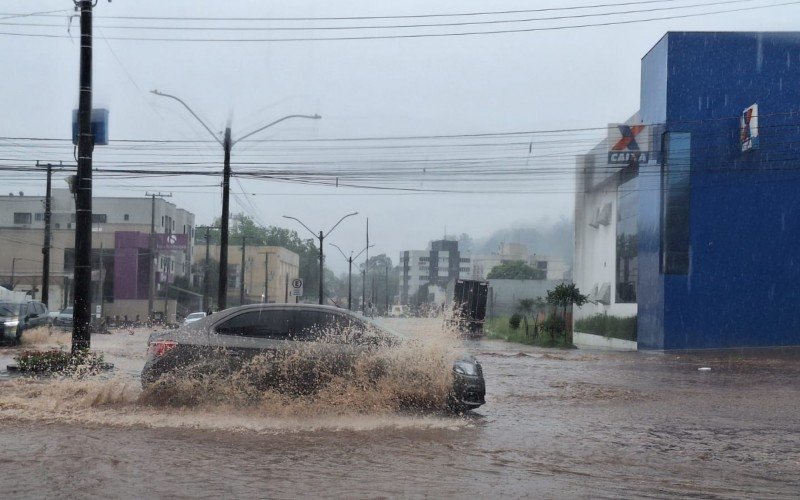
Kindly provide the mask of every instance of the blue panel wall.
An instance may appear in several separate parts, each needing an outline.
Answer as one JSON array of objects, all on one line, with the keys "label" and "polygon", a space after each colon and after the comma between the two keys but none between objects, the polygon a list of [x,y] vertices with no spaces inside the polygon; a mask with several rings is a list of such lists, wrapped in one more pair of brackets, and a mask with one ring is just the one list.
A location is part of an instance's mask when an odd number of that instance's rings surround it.
[{"label": "blue panel wall", "polygon": [[[637,215],[638,241],[637,325],[638,345],[644,349],[663,349],[664,341],[664,278],[659,272],[660,246],[660,165],[641,165],[639,172],[639,210]],[[664,37],[642,60],[640,118],[644,124],[658,124],[666,122],[668,67],[668,37]]]},{"label": "blue panel wall", "polygon": [[[657,227],[661,204],[658,195],[640,205],[640,276],[650,275],[640,281],[640,348],[665,349],[800,345],[800,194],[800,33],[669,33],[667,39],[666,130],[692,133],[689,274],[653,277],[650,273],[658,273],[658,258],[652,255],[661,242]],[[760,150],[741,153],[739,141],[739,114],[754,102],[759,106]],[[655,113],[662,104],[661,87],[651,83],[642,90],[643,120],[647,109]],[[649,69],[649,57],[662,55],[652,51],[643,62],[643,88],[661,68]],[[653,186],[658,176],[641,174]]]}]

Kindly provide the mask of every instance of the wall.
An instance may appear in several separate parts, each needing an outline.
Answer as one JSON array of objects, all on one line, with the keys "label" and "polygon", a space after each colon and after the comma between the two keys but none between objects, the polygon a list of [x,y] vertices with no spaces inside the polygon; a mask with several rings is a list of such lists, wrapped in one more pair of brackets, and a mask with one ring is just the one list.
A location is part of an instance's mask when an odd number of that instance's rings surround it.
[{"label": "wall", "polygon": [[[678,349],[800,345],[800,315],[795,304],[800,273],[797,250],[800,246],[800,202],[797,171],[800,113],[800,33],[669,33],[643,60],[641,113],[644,122],[657,122],[665,111],[668,133],[687,132],[691,134],[689,221],[689,266],[685,274],[662,274],[660,264],[662,237],[660,197],[641,197],[639,217],[639,347],[647,349]],[[739,143],[739,115],[754,102],[759,105],[760,150],[742,153]],[[661,189],[659,171],[640,170],[641,190]]]},{"label": "wall", "polygon": [[547,291],[552,289],[562,283],[568,283],[564,280],[499,280],[493,279],[489,281],[490,290],[489,297],[489,302],[487,306],[487,314],[493,317],[502,316],[507,316],[515,312],[520,299],[529,298],[545,297]]}]

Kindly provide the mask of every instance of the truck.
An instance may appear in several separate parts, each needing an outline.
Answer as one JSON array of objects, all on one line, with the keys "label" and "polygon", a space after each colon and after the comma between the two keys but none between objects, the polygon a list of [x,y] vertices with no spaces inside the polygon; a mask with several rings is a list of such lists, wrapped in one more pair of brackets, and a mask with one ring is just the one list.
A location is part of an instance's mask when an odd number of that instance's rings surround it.
[{"label": "truck", "polygon": [[453,320],[457,326],[464,334],[471,335],[481,335],[483,332],[483,328],[486,315],[486,311],[489,283],[486,281],[477,280],[457,279],[454,284],[452,297],[453,299]]}]

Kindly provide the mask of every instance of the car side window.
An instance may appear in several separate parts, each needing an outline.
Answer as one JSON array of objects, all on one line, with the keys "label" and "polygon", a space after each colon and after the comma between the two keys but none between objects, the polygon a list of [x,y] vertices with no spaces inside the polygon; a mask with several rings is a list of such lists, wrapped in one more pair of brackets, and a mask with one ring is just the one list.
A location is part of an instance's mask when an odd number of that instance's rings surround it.
[{"label": "car side window", "polygon": [[325,311],[297,311],[297,314],[295,326],[298,339],[324,341],[336,343],[342,342],[346,343],[353,342],[361,333],[364,329],[359,327],[360,323],[356,320],[343,315]]},{"label": "car side window", "polygon": [[217,334],[241,336],[283,340],[289,338],[291,334],[290,326],[291,318],[289,311],[275,310],[259,310],[246,312],[229,319],[217,326],[215,330]]}]

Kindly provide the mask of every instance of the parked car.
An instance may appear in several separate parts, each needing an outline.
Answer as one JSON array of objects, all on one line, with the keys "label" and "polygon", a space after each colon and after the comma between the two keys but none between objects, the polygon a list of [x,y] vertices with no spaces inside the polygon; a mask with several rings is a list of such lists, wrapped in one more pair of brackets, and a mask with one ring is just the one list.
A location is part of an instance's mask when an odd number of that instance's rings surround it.
[{"label": "parked car", "polygon": [[186,316],[184,320],[183,325],[187,325],[202,319],[207,316],[205,312],[193,312]]},{"label": "parked car", "polygon": [[3,323],[3,341],[18,344],[25,330],[39,326],[45,326],[48,322],[48,311],[46,306],[42,302],[36,301],[22,302],[24,303],[4,302],[0,302],[0,319]]},{"label": "parked car", "polygon": [[[316,348],[314,362],[325,356],[331,367],[351,358],[354,353],[377,346],[392,348],[404,343],[404,339],[349,311],[329,306],[302,304],[256,304],[230,308],[174,330],[152,334],[149,339],[147,360],[141,376],[144,387],[168,373],[178,374],[185,373],[187,368],[201,361],[208,362],[221,361],[225,367],[262,354],[269,354],[279,357],[296,352],[304,352],[302,347],[311,345]],[[485,403],[485,383],[480,363],[470,356],[459,359],[453,365],[453,387],[450,397],[451,406],[464,410],[477,408]],[[335,332],[336,338],[332,340],[329,332]],[[327,336],[321,336],[319,332],[327,332]]]},{"label": "parked car", "polygon": [[72,328],[73,322],[73,307],[67,307],[61,311],[53,322],[53,325],[61,327],[65,329]]},{"label": "parked car", "polygon": [[408,317],[409,315],[408,306],[400,305],[391,305],[388,316],[393,317]]}]

